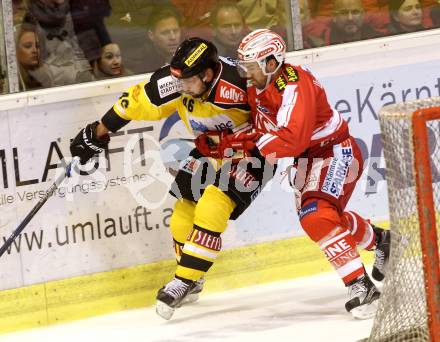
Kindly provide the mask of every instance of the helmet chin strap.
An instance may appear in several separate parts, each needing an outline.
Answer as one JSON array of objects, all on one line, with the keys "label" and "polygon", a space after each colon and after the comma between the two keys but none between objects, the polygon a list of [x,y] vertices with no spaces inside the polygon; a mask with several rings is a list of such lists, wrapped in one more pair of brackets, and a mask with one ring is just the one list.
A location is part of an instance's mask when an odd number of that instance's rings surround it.
[{"label": "helmet chin strap", "polygon": [[218,78],[222,70],[221,63],[219,69],[215,70],[213,70],[214,72],[212,79],[208,82],[204,81],[204,76],[203,76],[200,74],[198,74],[199,79],[201,80],[204,85],[205,85],[206,89],[200,97],[203,98],[204,98],[208,97],[211,91],[216,83]]},{"label": "helmet chin strap", "polygon": [[258,65],[259,64],[262,71],[264,75],[268,76],[272,76],[277,73],[283,63],[279,63],[281,62],[277,61],[278,64],[276,68],[273,72],[268,72],[266,71],[267,61],[265,60],[261,61],[258,61]]},{"label": "helmet chin strap", "polygon": [[258,61],[258,63],[263,73],[266,77],[266,80],[265,85],[263,89],[264,89],[269,85],[272,80],[272,78],[278,71],[281,67],[282,63],[277,62],[279,63],[278,64],[276,68],[273,72],[268,72],[266,71],[266,67],[267,61],[265,60],[261,61]]},{"label": "helmet chin strap", "polygon": [[203,93],[196,97],[201,98],[203,99],[206,98],[211,90],[213,84],[213,80],[212,80],[208,82],[204,81],[204,76],[203,76],[200,74],[197,75],[201,81],[204,85],[205,87],[205,91],[204,89]]},{"label": "helmet chin strap", "polygon": [[212,81],[207,82],[203,81],[203,78],[202,81],[204,84],[206,88],[206,91],[204,92],[209,92],[212,88],[213,84],[213,80],[215,79],[210,80]]}]

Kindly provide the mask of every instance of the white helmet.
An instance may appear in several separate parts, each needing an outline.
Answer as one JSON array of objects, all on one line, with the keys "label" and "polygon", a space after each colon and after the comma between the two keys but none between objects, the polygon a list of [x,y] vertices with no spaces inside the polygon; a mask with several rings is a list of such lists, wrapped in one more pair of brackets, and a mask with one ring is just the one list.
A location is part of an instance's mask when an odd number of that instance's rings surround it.
[{"label": "white helmet", "polygon": [[[258,29],[253,31],[243,38],[237,51],[238,53],[238,58],[239,72],[247,71],[246,70],[245,64],[251,62],[257,62],[265,75],[271,75],[278,71],[285,59],[286,45],[281,36],[274,32],[268,29]],[[271,73],[266,72],[266,62],[268,56],[273,56],[278,63],[277,69]]]}]

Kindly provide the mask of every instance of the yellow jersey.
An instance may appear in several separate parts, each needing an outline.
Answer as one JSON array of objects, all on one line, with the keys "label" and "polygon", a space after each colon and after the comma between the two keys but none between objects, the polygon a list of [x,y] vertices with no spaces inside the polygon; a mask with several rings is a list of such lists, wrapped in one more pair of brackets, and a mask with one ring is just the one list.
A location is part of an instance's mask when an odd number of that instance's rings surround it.
[{"label": "yellow jersey", "polygon": [[153,73],[149,82],[142,82],[128,89],[104,116],[102,122],[110,131],[115,132],[131,120],[160,120],[168,117],[177,112],[189,131],[196,136],[208,131],[222,130],[229,129],[233,130],[250,121],[250,109],[248,105],[246,90],[246,80],[239,76],[234,63],[228,59],[220,57],[220,67],[206,95],[202,98],[195,98],[187,94],[179,92],[176,81],[171,75],[169,66],[165,66]]}]

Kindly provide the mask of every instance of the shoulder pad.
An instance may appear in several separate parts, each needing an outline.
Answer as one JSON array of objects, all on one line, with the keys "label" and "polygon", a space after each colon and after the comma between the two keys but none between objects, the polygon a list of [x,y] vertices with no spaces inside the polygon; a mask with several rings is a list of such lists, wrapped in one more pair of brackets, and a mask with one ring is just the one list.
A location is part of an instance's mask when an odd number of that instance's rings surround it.
[{"label": "shoulder pad", "polygon": [[171,75],[170,70],[168,65],[157,70],[151,77],[149,82],[145,86],[145,90],[148,97],[153,104],[157,106],[168,102],[182,95],[178,91],[177,83]]},{"label": "shoulder pad", "polygon": [[220,60],[222,64],[222,72],[208,99],[210,101],[223,108],[230,108],[232,107],[247,110],[249,110],[246,91],[247,87],[247,80],[240,77],[236,68],[235,65],[227,62],[226,63],[223,58]]},{"label": "shoulder pad", "polygon": [[301,65],[300,68],[305,71],[311,73],[309,74],[313,74],[313,73],[312,69],[308,66],[304,65]]}]

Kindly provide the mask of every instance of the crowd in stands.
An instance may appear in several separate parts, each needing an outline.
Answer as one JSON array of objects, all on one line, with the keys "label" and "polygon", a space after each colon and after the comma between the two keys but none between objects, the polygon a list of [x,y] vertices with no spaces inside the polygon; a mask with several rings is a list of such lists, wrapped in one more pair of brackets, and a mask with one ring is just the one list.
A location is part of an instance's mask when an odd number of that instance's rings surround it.
[{"label": "crowd in stands", "polygon": [[301,2],[305,12],[310,15],[302,21],[303,27],[304,46],[307,48],[324,46],[392,35],[419,31],[431,28],[438,27],[438,22],[434,20],[435,14],[438,10],[440,4],[433,0],[391,0],[387,1],[379,0],[334,0],[332,1],[319,1]]},{"label": "crowd in stands", "polygon": [[[190,0],[33,0],[13,0],[14,29],[20,89],[26,90],[50,87],[150,72],[168,63],[175,49],[184,38],[191,36],[199,36],[214,42],[223,56],[235,58],[237,46],[243,36],[255,28],[270,28],[286,38],[292,26],[290,19],[290,2],[283,0],[207,0],[202,2]],[[440,27],[440,3],[436,0],[299,0],[304,48],[314,48]],[[4,89],[2,79],[0,85]]]}]

